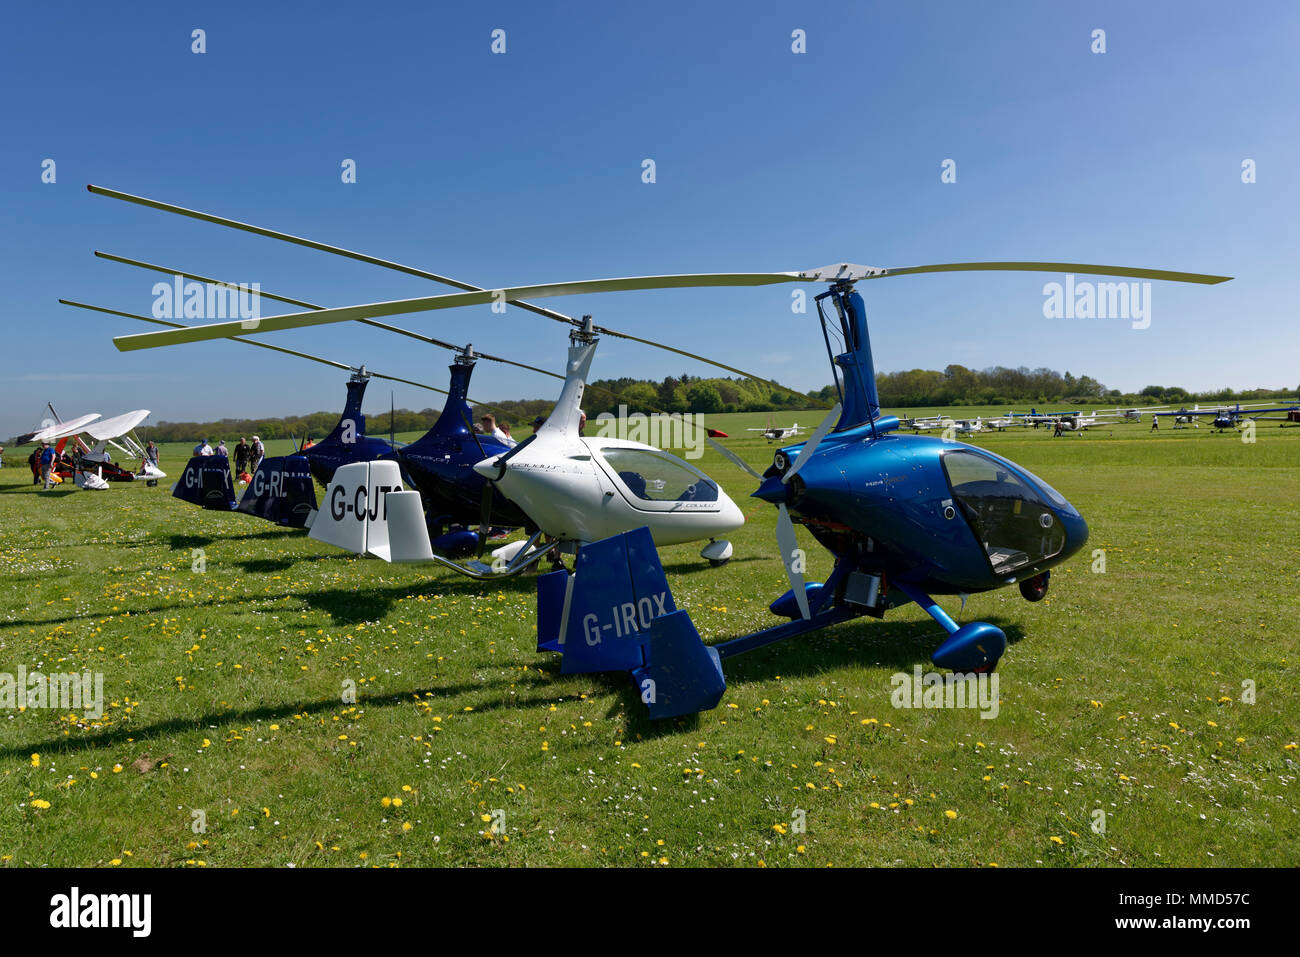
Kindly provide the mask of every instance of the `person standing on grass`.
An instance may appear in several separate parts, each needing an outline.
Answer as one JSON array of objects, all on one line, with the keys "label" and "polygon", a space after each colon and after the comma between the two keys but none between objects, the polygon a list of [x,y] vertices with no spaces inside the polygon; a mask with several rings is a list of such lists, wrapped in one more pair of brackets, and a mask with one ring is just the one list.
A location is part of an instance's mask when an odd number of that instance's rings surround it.
[{"label": "person standing on grass", "polygon": [[250,450],[245,438],[241,436],[239,442],[235,448],[235,468],[236,474],[242,474],[246,471],[249,460]]},{"label": "person standing on grass", "polygon": [[42,442],[39,458],[42,487],[42,490],[47,490],[53,486],[51,479],[53,466],[55,461],[55,450],[46,442]]},{"label": "person standing on grass", "polygon": [[265,450],[259,435],[254,434],[250,454],[250,471],[256,471],[265,455]]},{"label": "person standing on grass", "polygon": [[0,445],[0,468],[3,468],[3,459],[4,447]]},{"label": "person standing on grass", "polygon": [[216,454],[228,458],[229,454],[223,439],[219,441],[216,451]]},{"label": "person standing on grass", "polygon": [[505,435],[505,444],[509,447],[513,448],[518,444],[516,440],[514,440],[511,434],[511,426],[507,423],[502,423],[500,426],[500,431]]}]

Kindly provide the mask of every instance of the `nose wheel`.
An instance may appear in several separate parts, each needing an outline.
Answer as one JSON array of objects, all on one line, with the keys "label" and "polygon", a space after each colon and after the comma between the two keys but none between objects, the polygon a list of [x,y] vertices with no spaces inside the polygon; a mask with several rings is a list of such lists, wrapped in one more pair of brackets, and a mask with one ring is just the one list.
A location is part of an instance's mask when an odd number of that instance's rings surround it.
[{"label": "nose wheel", "polygon": [[708,561],[712,567],[721,567],[729,561],[733,553],[732,544],[728,541],[719,541],[710,539],[709,543],[701,550],[700,555]]},{"label": "nose wheel", "polygon": [[1050,571],[1044,571],[1038,575],[1020,582],[1019,588],[1023,598],[1029,602],[1038,602],[1047,596],[1050,578]]}]

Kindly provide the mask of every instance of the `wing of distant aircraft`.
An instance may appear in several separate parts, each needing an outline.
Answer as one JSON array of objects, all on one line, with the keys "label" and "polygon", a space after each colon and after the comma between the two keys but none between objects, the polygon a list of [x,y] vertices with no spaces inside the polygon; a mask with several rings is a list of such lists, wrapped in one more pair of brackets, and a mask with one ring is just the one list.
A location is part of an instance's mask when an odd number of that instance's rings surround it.
[{"label": "wing of distant aircraft", "polygon": [[125,436],[132,431],[150,415],[150,410],[141,409],[130,412],[108,419],[102,419],[86,426],[82,431],[89,435],[97,441],[108,441]]},{"label": "wing of distant aircraft", "polygon": [[19,444],[50,442],[80,433],[90,423],[101,418],[101,413],[92,413],[69,420],[58,422],[37,431],[21,437]]}]

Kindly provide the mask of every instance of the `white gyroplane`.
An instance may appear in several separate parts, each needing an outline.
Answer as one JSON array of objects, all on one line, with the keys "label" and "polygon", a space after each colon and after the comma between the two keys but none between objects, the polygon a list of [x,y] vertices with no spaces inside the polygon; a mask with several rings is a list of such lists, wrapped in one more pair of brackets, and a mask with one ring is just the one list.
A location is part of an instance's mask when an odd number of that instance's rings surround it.
[{"label": "white gyroplane", "polygon": [[[578,546],[646,525],[657,547],[708,539],[700,555],[716,566],[730,559],[733,545],[718,537],[743,525],[745,516],[715,481],[687,462],[651,445],[609,437],[587,437],[580,434],[581,400],[598,340],[588,318],[582,329],[572,332],[564,387],[553,411],[537,432],[506,453],[485,458],[473,468],[531,519],[530,538],[495,549],[491,565],[478,560],[459,562],[433,553],[420,509],[420,493],[403,489],[397,462],[356,463],[337,470],[309,536],[351,551],[400,562],[433,562],[478,579],[517,574],[549,555],[574,553]],[[491,496],[485,494],[480,528],[491,527]]]}]

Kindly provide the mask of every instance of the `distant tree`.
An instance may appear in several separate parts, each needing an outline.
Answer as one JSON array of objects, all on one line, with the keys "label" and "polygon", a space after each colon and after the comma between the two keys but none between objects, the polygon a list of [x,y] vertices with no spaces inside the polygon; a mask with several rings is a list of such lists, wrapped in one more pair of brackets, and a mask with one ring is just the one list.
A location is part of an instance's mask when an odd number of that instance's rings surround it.
[{"label": "distant tree", "polygon": [[700,413],[716,413],[722,411],[724,405],[723,400],[718,388],[708,382],[701,382],[691,387],[687,392],[687,403],[689,411]]}]

